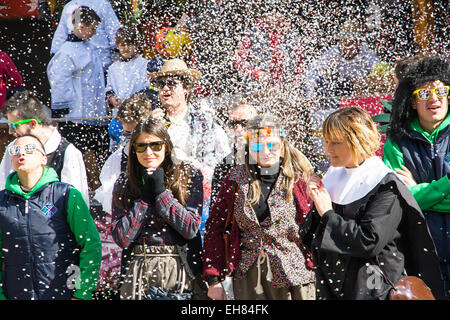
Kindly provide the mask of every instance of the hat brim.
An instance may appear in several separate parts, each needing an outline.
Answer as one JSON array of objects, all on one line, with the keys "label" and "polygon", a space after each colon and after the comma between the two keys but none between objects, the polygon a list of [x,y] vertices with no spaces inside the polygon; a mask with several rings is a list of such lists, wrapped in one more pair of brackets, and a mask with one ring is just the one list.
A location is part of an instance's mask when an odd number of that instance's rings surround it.
[{"label": "hat brim", "polygon": [[187,70],[183,70],[163,71],[151,73],[148,73],[148,78],[153,79],[154,79],[165,76],[179,76],[190,77],[194,79],[194,81],[196,81],[200,80],[202,76],[200,72],[194,69],[189,69]]}]

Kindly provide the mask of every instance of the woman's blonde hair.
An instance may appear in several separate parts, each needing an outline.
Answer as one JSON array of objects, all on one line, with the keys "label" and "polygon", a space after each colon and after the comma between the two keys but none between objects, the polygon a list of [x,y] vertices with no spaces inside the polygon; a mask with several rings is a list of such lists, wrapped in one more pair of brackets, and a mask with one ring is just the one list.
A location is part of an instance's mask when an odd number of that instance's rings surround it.
[{"label": "woman's blonde hair", "polygon": [[[305,180],[312,172],[312,165],[303,153],[297,149],[289,142],[285,136],[280,136],[282,144],[281,153],[282,162],[281,164],[281,172],[283,176],[282,183],[282,187],[286,194],[286,198],[287,202],[292,202],[293,198],[293,188],[295,183],[301,178]],[[248,196],[248,200],[251,205],[257,204],[261,196],[261,182],[257,174],[257,164],[250,164],[249,157],[248,142],[246,160],[244,167],[250,179],[250,187]],[[283,128],[280,121],[276,116],[269,114],[263,114],[256,117],[250,121],[247,128],[248,132],[263,128],[269,128],[276,132],[280,132]]]},{"label": "woman's blonde hair", "polygon": [[374,156],[380,145],[380,136],[375,125],[370,116],[366,111],[359,107],[346,107],[338,110],[330,114],[325,120],[322,127],[324,140],[324,145],[326,145],[327,141],[339,141],[344,140],[351,148],[352,154],[355,159],[361,158],[366,159],[372,156]]}]

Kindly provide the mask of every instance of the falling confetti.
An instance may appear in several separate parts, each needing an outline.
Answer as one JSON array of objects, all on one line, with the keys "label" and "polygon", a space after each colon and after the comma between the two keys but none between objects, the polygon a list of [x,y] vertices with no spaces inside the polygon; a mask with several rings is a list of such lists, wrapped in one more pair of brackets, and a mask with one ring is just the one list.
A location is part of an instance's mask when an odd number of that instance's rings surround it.
[{"label": "falling confetti", "polygon": [[[259,112],[270,111],[281,118],[287,130],[288,137],[308,158],[319,171],[326,171],[327,164],[321,148],[320,125],[329,113],[345,104],[359,104],[377,114],[382,108],[379,98],[370,106],[367,99],[391,96],[393,92],[392,69],[399,58],[421,54],[449,53],[449,8],[444,1],[423,1],[428,4],[420,8],[414,1],[392,0],[353,1],[345,0],[320,1],[242,0],[231,1],[209,0],[159,0],[151,1],[109,0],[121,24],[132,24],[138,28],[143,41],[143,55],[147,58],[167,58],[180,54],[189,65],[202,73],[202,79],[195,87],[196,103],[210,105],[221,125],[226,126],[228,109],[233,103],[241,99],[255,102]],[[51,96],[46,71],[51,55],[52,40],[63,8],[68,0],[41,1],[35,0],[0,0],[0,49],[11,57],[23,78],[23,87],[33,92],[45,105],[50,106]],[[312,78],[308,72],[321,57],[338,57],[327,53],[341,45],[350,50],[353,44],[340,44],[344,26],[349,19],[361,24],[360,34],[368,51],[372,51],[378,60],[366,66],[368,70],[350,79],[340,76],[336,70],[321,69],[317,74],[317,83],[309,93],[306,85]],[[269,45],[257,47],[251,61],[258,65],[269,65],[261,72],[270,73],[266,78],[258,79],[250,78],[236,65],[243,43],[259,40]],[[286,33],[265,33],[260,30],[266,27],[260,20],[274,12],[287,18]],[[105,248],[104,263],[111,263],[114,272],[101,272],[105,279],[118,273],[121,252],[110,243]],[[101,165],[97,165],[95,158],[85,158],[91,189],[95,189]],[[108,233],[110,220],[97,221],[98,228]],[[3,130],[0,151],[2,155],[7,143],[7,131]],[[91,138],[84,133],[79,139],[87,141]],[[102,141],[95,141],[95,148],[102,148]],[[276,72],[283,74],[283,78],[273,78]],[[348,65],[342,64],[335,67],[340,71]],[[291,42],[277,46],[278,40],[282,44],[286,38]],[[326,61],[327,68],[337,61]],[[114,280],[106,283],[115,287]],[[108,241],[107,235],[101,240]],[[94,112],[88,116],[98,116]]]}]

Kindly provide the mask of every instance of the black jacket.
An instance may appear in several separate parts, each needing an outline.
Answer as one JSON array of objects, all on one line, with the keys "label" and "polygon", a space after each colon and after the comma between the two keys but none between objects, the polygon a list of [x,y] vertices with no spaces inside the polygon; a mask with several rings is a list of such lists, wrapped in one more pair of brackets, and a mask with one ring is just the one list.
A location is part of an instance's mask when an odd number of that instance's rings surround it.
[{"label": "black jacket", "polygon": [[388,173],[377,186],[361,199],[344,206],[333,204],[334,210],[329,210],[321,218],[314,209],[309,213],[303,225],[302,234],[304,243],[311,250],[316,268],[316,280],[318,299],[386,299],[391,287],[379,271],[379,267],[391,282],[396,283],[405,272],[409,275],[419,276],[431,289],[436,298],[444,298],[444,290],[435,248],[423,215],[417,203],[407,188],[393,173]]},{"label": "black jacket", "polygon": [[59,182],[53,182],[45,185],[36,191],[28,200],[23,197],[8,190],[0,191],[0,229],[2,233],[2,241],[4,265],[3,272],[3,282],[5,294],[8,299],[29,300],[35,300],[70,299],[75,291],[68,283],[70,265],[79,265],[80,249],[67,221],[67,215],[66,208],[70,185]]},{"label": "black jacket", "polygon": [[[400,149],[403,154],[405,165],[411,172],[414,178],[417,183],[430,183],[434,180],[438,180],[446,176],[450,176],[450,162],[448,158],[450,154],[450,125],[440,132],[434,143],[429,142],[421,133],[411,130],[409,135],[405,135],[397,142]],[[446,212],[427,211],[423,211],[433,239],[435,243],[440,261],[449,263],[450,259],[450,214]]]}]

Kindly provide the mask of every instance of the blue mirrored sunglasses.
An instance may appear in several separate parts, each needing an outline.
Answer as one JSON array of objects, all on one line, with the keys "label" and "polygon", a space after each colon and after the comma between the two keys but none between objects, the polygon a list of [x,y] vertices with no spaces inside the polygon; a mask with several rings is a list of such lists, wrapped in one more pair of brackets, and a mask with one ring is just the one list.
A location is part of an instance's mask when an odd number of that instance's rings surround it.
[{"label": "blue mirrored sunglasses", "polygon": [[278,142],[270,142],[270,143],[263,144],[265,143],[255,143],[251,144],[250,148],[253,152],[257,153],[261,152],[264,148],[265,144],[269,150],[270,151],[278,151],[280,148],[281,144]]}]

